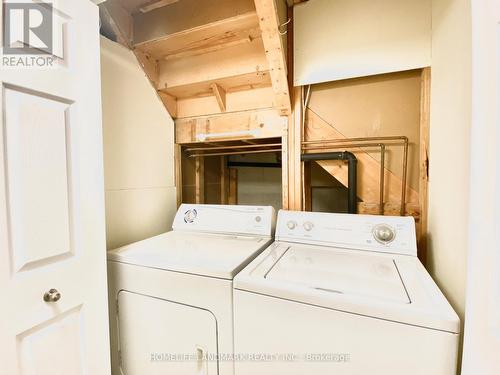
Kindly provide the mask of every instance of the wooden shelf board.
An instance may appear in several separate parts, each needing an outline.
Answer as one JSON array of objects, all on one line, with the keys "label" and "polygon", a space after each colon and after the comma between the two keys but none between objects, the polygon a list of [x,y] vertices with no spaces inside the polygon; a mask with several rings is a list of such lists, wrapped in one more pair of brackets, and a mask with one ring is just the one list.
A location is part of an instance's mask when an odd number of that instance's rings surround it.
[{"label": "wooden shelf board", "polygon": [[249,42],[260,37],[259,21],[256,12],[249,12],[244,14],[221,20],[187,30],[182,31],[153,40],[139,43],[134,46],[137,49],[152,56],[154,59],[173,58],[180,58],[212,51],[241,43]]},{"label": "wooden shelf board", "polygon": [[198,97],[213,96],[211,85],[215,83],[221,87],[228,93],[247,90],[264,87],[270,87],[271,83],[269,73],[270,72],[264,71],[256,73],[248,73],[235,76],[219,78],[218,79],[199,82],[178,86],[167,87],[159,90],[161,92],[166,93],[178,99]]}]

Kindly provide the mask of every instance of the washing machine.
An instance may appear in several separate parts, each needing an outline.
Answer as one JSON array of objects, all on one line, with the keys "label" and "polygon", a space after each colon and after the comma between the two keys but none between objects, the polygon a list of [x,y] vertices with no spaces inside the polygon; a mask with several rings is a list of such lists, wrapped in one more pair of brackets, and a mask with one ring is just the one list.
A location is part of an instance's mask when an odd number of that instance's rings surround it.
[{"label": "washing machine", "polygon": [[275,242],[237,275],[234,281],[235,366],[237,375],[305,375],[333,374],[340,375],[456,375],[460,323],[457,315],[418,259],[414,219],[410,217],[398,217],[279,211]]},{"label": "washing machine", "polygon": [[113,374],[134,375],[162,375],[166,374],[187,375],[233,374],[233,302],[232,285],[234,276],[271,242],[274,228],[275,215],[273,207],[182,204],[176,214],[173,224],[173,230],[108,252],[109,303]]}]

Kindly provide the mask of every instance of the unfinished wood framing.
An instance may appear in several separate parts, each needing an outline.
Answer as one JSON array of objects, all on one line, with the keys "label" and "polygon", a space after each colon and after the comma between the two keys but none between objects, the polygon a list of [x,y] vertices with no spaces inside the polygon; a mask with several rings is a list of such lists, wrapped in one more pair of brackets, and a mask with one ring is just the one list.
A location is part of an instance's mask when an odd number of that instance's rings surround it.
[{"label": "unfinished wood framing", "polygon": [[256,10],[259,18],[259,22],[267,60],[268,61],[272,84],[275,95],[275,105],[280,111],[281,115],[287,115],[291,113],[291,105],[287,74],[286,59],[283,43],[280,33],[280,24],[276,2],[275,0],[255,0]]},{"label": "unfinished wood framing", "polygon": [[294,101],[293,114],[290,118],[290,123],[288,128],[287,147],[288,177],[288,209],[293,210],[302,210],[302,188],[302,180],[303,182],[301,155],[302,143],[302,127],[303,121],[302,98],[302,87],[298,87],[294,89]]},{"label": "unfinished wood framing", "polygon": [[228,204],[229,204],[233,205],[238,204],[237,195],[237,176],[238,170],[235,168],[230,168],[229,171],[229,187],[228,200]]},{"label": "unfinished wood framing", "polygon": [[215,96],[221,112],[225,112],[226,110],[226,91],[220,85],[216,83],[212,83],[211,86],[212,91]]},{"label": "unfinished wood framing", "polygon": [[205,169],[204,167],[205,161],[203,157],[198,157],[195,161],[195,203],[201,204],[205,202],[205,182],[204,177],[205,173]]},{"label": "unfinished wood framing", "polygon": [[200,142],[221,140],[240,139],[250,139],[280,137],[287,124],[287,118],[278,115],[276,111],[272,110],[265,110],[261,111],[250,111],[221,115],[202,117],[187,119],[178,119],[175,121],[176,133],[176,143],[181,144]]},{"label": "unfinished wood framing", "polygon": [[183,182],[182,175],[182,146],[178,145],[174,145],[174,157],[175,175],[176,197],[177,206],[178,208],[183,201],[182,190],[182,180]]},{"label": "unfinished wood framing", "polygon": [[428,207],[428,183],[429,147],[430,104],[431,76],[431,68],[427,67],[422,70],[421,83],[421,106],[420,129],[419,171],[419,202],[421,215],[419,225],[419,238],[418,242],[419,258],[425,266],[427,249]]},{"label": "unfinished wood framing", "polygon": [[[209,7],[201,14],[181,19],[183,14],[192,14],[199,5],[195,0],[155,0],[140,2],[121,2],[117,0],[108,0],[101,8],[102,16],[122,44],[132,49],[167,110],[175,119],[177,204],[182,202],[182,159],[190,155],[182,155],[181,144],[187,148],[199,145],[252,144],[281,138],[282,180],[282,208],[297,210],[312,210],[309,170],[301,163],[302,140],[345,138],[341,133],[314,113],[303,107],[303,88],[292,88],[293,74],[287,75],[287,69],[293,69],[293,6],[306,0],[287,0],[288,8],[279,0],[254,0],[255,8],[243,0],[225,1],[223,8]],[[420,255],[425,253],[427,222],[427,184],[430,83],[430,68],[422,69],[421,88],[419,171],[419,192],[408,187],[405,213],[417,217]],[[358,205],[359,213],[378,213],[380,166],[379,162],[362,149],[354,149],[358,162],[358,196],[364,201]],[[227,156],[220,156],[216,163],[220,171],[216,187],[221,203],[237,204],[237,168],[226,168]],[[210,189],[205,190],[205,158],[197,157],[192,162],[186,199],[201,203],[211,199]],[[398,214],[402,180],[386,168],[385,175],[384,214]],[[343,184],[347,185],[347,166],[335,161],[318,161],[322,167]]]},{"label": "unfinished wood framing", "polygon": [[[273,108],[282,116],[290,113],[290,99],[287,81],[285,52],[287,38],[279,33],[280,19],[278,14],[287,13],[272,0],[255,0],[255,10],[250,1],[221,1],[222,7],[208,7],[193,0],[158,0],[143,2],[108,0],[102,8],[119,42],[132,49],[152,84],[159,93],[162,101],[173,118],[180,118],[254,109]],[[200,6],[205,10],[200,13]]]},{"label": "unfinished wood framing", "polygon": [[221,156],[220,159],[220,168],[221,172],[220,183],[220,188],[221,204],[228,204],[229,186],[229,170],[227,167],[227,157],[225,156]]}]

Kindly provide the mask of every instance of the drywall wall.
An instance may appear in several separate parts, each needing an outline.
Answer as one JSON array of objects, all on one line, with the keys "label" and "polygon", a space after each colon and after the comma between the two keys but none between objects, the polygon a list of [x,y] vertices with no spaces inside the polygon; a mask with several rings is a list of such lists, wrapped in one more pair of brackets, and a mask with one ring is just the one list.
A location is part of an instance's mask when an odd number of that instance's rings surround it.
[{"label": "drywall wall", "polygon": [[294,7],[294,85],[301,85],[376,74],[406,70],[429,66],[431,59],[431,0],[310,0]]},{"label": "drywall wall", "polygon": [[111,249],[132,242],[169,230],[176,208],[175,195],[173,149],[174,141],[174,125],[172,120],[139,65],[133,53],[120,45],[102,37],[101,42],[101,66],[105,176],[107,247]]},{"label": "drywall wall", "polygon": [[468,205],[470,165],[469,136],[471,121],[471,16],[469,0],[434,0],[432,8],[433,31],[432,36],[432,65],[429,167],[428,257],[427,266],[436,281],[462,319],[464,317],[468,220]]},{"label": "drywall wall", "polygon": [[[416,70],[324,83],[311,86],[311,93],[308,107],[338,131],[346,137],[407,136],[409,140],[408,171],[408,183],[411,188],[418,192],[419,184],[419,146],[421,78],[421,70]],[[389,146],[386,151],[386,167],[398,177],[402,177],[403,146]],[[380,150],[369,154],[374,158],[380,161]]]}]

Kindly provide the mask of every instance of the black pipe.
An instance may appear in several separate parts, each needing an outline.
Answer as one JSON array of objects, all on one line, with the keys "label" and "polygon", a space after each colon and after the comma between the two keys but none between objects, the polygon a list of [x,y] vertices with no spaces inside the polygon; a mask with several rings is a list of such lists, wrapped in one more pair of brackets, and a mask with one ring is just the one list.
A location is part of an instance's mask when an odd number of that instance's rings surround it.
[{"label": "black pipe", "polygon": [[229,168],[240,167],[249,167],[268,168],[282,168],[282,167],[281,163],[265,162],[228,162],[227,165]]},{"label": "black pipe", "polygon": [[341,152],[333,152],[319,153],[301,154],[301,160],[304,161],[337,160],[348,160],[348,212],[355,214],[357,213],[357,159],[353,153],[345,151]]}]

